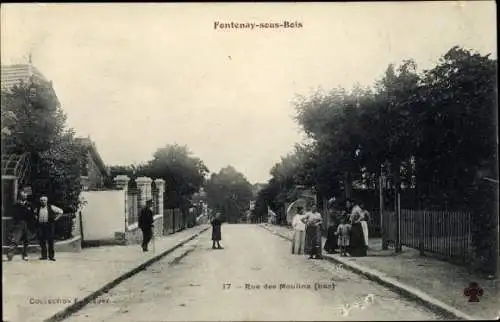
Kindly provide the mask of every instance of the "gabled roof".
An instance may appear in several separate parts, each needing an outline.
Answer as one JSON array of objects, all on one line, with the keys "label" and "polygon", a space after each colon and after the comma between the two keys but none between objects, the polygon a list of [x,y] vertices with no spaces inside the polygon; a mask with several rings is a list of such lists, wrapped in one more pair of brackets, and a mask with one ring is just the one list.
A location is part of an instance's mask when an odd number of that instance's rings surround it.
[{"label": "gabled roof", "polygon": [[102,173],[106,175],[109,175],[109,170],[104,163],[99,153],[98,152],[94,142],[91,141],[90,138],[76,138],[76,141],[84,148],[90,153],[94,161],[97,165]]}]

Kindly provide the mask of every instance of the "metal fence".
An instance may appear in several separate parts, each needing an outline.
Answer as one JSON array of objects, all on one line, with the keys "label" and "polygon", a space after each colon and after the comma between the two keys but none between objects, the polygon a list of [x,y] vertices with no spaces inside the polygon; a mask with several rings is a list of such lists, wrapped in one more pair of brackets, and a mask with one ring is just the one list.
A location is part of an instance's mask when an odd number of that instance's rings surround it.
[{"label": "metal fence", "polygon": [[[55,223],[54,240],[59,241],[70,239],[74,237],[73,235],[76,216],[74,213],[66,213],[61,216]],[[2,217],[2,245],[7,245],[11,237],[13,230],[13,222],[11,217]],[[38,244],[38,240],[37,231],[36,227],[30,227],[30,244]]]},{"label": "metal fence", "polygon": [[128,192],[127,197],[127,205],[128,209],[127,214],[127,225],[131,225],[138,222],[139,205],[138,204],[139,200],[138,199],[138,193],[133,190]]},{"label": "metal fence", "polygon": [[[453,212],[449,211],[401,209],[401,226],[400,237],[401,245],[419,250],[422,253],[429,253],[438,255],[454,262],[465,264],[470,262],[472,258],[471,227],[471,214],[468,212]],[[395,243],[397,234],[396,212],[388,212],[384,214],[384,231],[386,234],[386,240],[390,243]]]}]

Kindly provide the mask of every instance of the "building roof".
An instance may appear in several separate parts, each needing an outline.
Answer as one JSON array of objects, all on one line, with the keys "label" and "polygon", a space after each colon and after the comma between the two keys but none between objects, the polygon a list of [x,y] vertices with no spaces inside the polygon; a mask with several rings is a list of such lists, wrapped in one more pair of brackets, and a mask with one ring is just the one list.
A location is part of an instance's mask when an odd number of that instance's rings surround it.
[{"label": "building roof", "polygon": [[106,175],[109,175],[109,170],[106,166],[97,150],[97,149],[94,142],[89,138],[76,138],[76,141],[88,151],[99,168],[102,173]]},{"label": "building roof", "polygon": [[4,90],[12,88],[13,86],[22,82],[27,83],[32,75],[36,79],[48,82],[48,81],[39,70],[35,67],[29,64],[18,64],[14,65],[1,65],[1,89]]}]

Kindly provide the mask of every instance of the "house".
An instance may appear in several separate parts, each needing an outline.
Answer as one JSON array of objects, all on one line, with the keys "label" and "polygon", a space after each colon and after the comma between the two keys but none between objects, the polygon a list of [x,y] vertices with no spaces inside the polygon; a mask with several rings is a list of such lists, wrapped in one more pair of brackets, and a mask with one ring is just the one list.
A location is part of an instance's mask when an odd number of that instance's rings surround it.
[{"label": "house", "polygon": [[106,166],[97,150],[95,143],[89,138],[76,138],[78,143],[82,148],[81,171],[81,179],[83,190],[101,190],[105,188],[110,181],[110,170]]},{"label": "house", "polygon": [[1,87],[2,91],[7,90],[21,83],[28,83],[31,77],[34,81],[38,81],[50,83],[40,71],[30,63],[28,64],[2,65],[1,68]]}]

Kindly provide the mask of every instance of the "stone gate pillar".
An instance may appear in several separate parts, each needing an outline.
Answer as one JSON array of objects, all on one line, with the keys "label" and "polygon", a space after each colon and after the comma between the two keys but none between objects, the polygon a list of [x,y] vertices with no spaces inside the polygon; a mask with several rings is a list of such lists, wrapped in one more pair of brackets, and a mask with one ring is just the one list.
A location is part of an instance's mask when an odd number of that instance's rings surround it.
[{"label": "stone gate pillar", "polygon": [[163,215],[164,207],[164,199],[165,185],[165,181],[162,179],[156,179],[154,180],[156,187],[156,192],[157,196],[156,196],[158,204],[158,214],[159,214]]},{"label": "stone gate pillar", "polygon": [[[130,180],[129,176],[123,175],[119,175],[114,178],[115,187],[120,190],[124,190],[124,219],[125,231],[127,230],[128,224],[128,193],[127,195],[128,189],[128,184]],[[121,235],[119,232],[117,236],[115,232],[115,238],[118,239],[123,240],[125,239],[125,235]]]},{"label": "stone gate pillar", "polygon": [[124,175],[119,175],[114,178],[115,187],[120,190],[125,190],[126,193],[128,189],[128,184],[130,180],[130,179],[128,176]]},{"label": "stone gate pillar", "polygon": [[138,200],[139,208],[141,208],[145,206],[146,202],[148,199],[152,199],[151,192],[151,187],[152,179],[148,177],[140,177],[136,179],[137,186],[139,191]]}]

